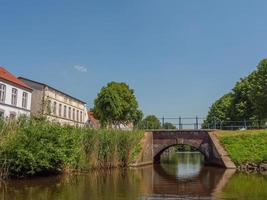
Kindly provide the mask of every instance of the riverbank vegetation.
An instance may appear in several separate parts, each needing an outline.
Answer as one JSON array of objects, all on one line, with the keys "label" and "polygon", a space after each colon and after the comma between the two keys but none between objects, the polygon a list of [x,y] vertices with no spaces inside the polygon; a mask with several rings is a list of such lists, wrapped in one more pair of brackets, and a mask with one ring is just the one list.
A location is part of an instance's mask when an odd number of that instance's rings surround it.
[{"label": "riverbank vegetation", "polygon": [[266,125],[267,117],[267,59],[263,59],[258,65],[257,68],[253,72],[236,83],[232,91],[224,95],[220,98],[212,105],[210,109],[206,121],[205,119],[204,127],[206,128],[210,127],[217,128],[216,124],[220,124],[220,126],[228,126],[234,129],[232,121],[236,122],[239,127],[242,123],[242,126],[247,127],[247,126],[254,127],[262,127]]},{"label": "riverbank vegetation", "polygon": [[84,128],[65,126],[50,122],[43,118],[22,118],[17,121],[9,122],[0,121],[0,172],[1,178],[14,177],[23,177],[39,175],[45,175],[53,173],[61,173],[65,171],[82,171],[94,168],[101,168],[122,167],[126,166],[135,159],[141,149],[139,142],[143,136],[143,131],[131,131],[111,130],[107,129],[97,130],[88,128]]},{"label": "riverbank vegetation", "polygon": [[258,166],[262,163],[267,161],[267,131],[266,129],[264,130],[258,130],[236,131],[218,131],[217,135],[220,141],[225,148],[228,153],[235,164],[239,166],[243,166],[249,163],[252,163]]}]

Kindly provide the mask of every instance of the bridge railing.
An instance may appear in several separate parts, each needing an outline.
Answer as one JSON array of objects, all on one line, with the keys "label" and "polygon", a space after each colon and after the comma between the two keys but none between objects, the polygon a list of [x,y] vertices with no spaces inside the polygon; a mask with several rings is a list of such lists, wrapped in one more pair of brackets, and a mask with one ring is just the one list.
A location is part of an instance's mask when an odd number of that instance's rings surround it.
[{"label": "bridge railing", "polygon": [[[159,120],[161,124],[161,129],[177,129],[181,130],[188,129],[194,129],[198,130],[203,129],[212,129],[231,130],[237,130],[258,129],[263,129],[267,128],[267,121],[252,120],[232,121],[228,121],[212,120],[212,122],[206,123],[206,118],[197,116],[195,117],[158,117]],[[158,128],[152,127],[149,124],[146,128],[147,129],[159,129]]]}]

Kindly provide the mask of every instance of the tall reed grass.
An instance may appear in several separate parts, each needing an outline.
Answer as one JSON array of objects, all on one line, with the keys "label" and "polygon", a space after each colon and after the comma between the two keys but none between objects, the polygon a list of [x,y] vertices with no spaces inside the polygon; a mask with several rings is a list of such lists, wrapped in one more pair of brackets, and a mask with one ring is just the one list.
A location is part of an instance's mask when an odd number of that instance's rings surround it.
[{"label": "tall reed grass", "polygon": [[123,167],[127,166],[138,154],[140,150],[140,141],[143,136],[143,131],[135,131],[107,130],[103,129],[99,130],[68,126],[64,126],[50,122],[43,118],[36,117],[28,119],[23,117],[16,121],[8,122],[0,121],[0,178],[17,177],[23,177],[41,175],[46,175],[56,173],[61,173],[67,170],[69,171],[76,170],[80,171],[89,170],[93,168],[100,168]]}]

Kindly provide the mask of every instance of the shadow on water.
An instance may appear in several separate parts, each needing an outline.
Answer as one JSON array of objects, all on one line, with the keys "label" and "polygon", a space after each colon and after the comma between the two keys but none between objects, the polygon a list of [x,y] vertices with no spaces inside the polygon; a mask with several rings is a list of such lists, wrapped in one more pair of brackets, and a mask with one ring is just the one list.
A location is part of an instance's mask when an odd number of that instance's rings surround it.
[{"label": "shadow on water", "polygon": [[84,174],[59,176],[55,177],[29,179],[25,180],[12,180],[5,182],[0,182],[0,199],[3,200],[97,200],[160,200],[195,199],[267,199],[267,178],[260,175],[249,175],[238,173],[234,174],[235,172],[231,170],[226,170],[218,168],[207,167],[203,167],[201,155],[196,153],[183,153],[171,156],[169,160],[165,160],[161,165],[147,166],[143,168],[105,171],[96,171]]}]

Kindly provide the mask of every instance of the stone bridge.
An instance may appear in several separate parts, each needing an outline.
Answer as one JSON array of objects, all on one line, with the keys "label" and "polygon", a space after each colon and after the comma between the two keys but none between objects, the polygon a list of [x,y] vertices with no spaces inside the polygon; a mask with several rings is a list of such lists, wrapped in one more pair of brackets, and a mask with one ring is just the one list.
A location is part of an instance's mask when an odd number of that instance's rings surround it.
[{"label": "stone bridge", "polygon": [[215,132],[212,130],[154,130],[150,131],[147,131],[144,138],[142,142],[142,152],[140,156],[136,162],[131,166],[139,166],[156,163],[154,164],[160,163],[160,157],[163,152],[167,149],[171,147],[176,145],[183,144],[191,146],[197,149],[204,155],[205,161],[205,165],[211,165],[218,166],[226,168],[236,168],[235,164],[233,163],[216,136]]}]

